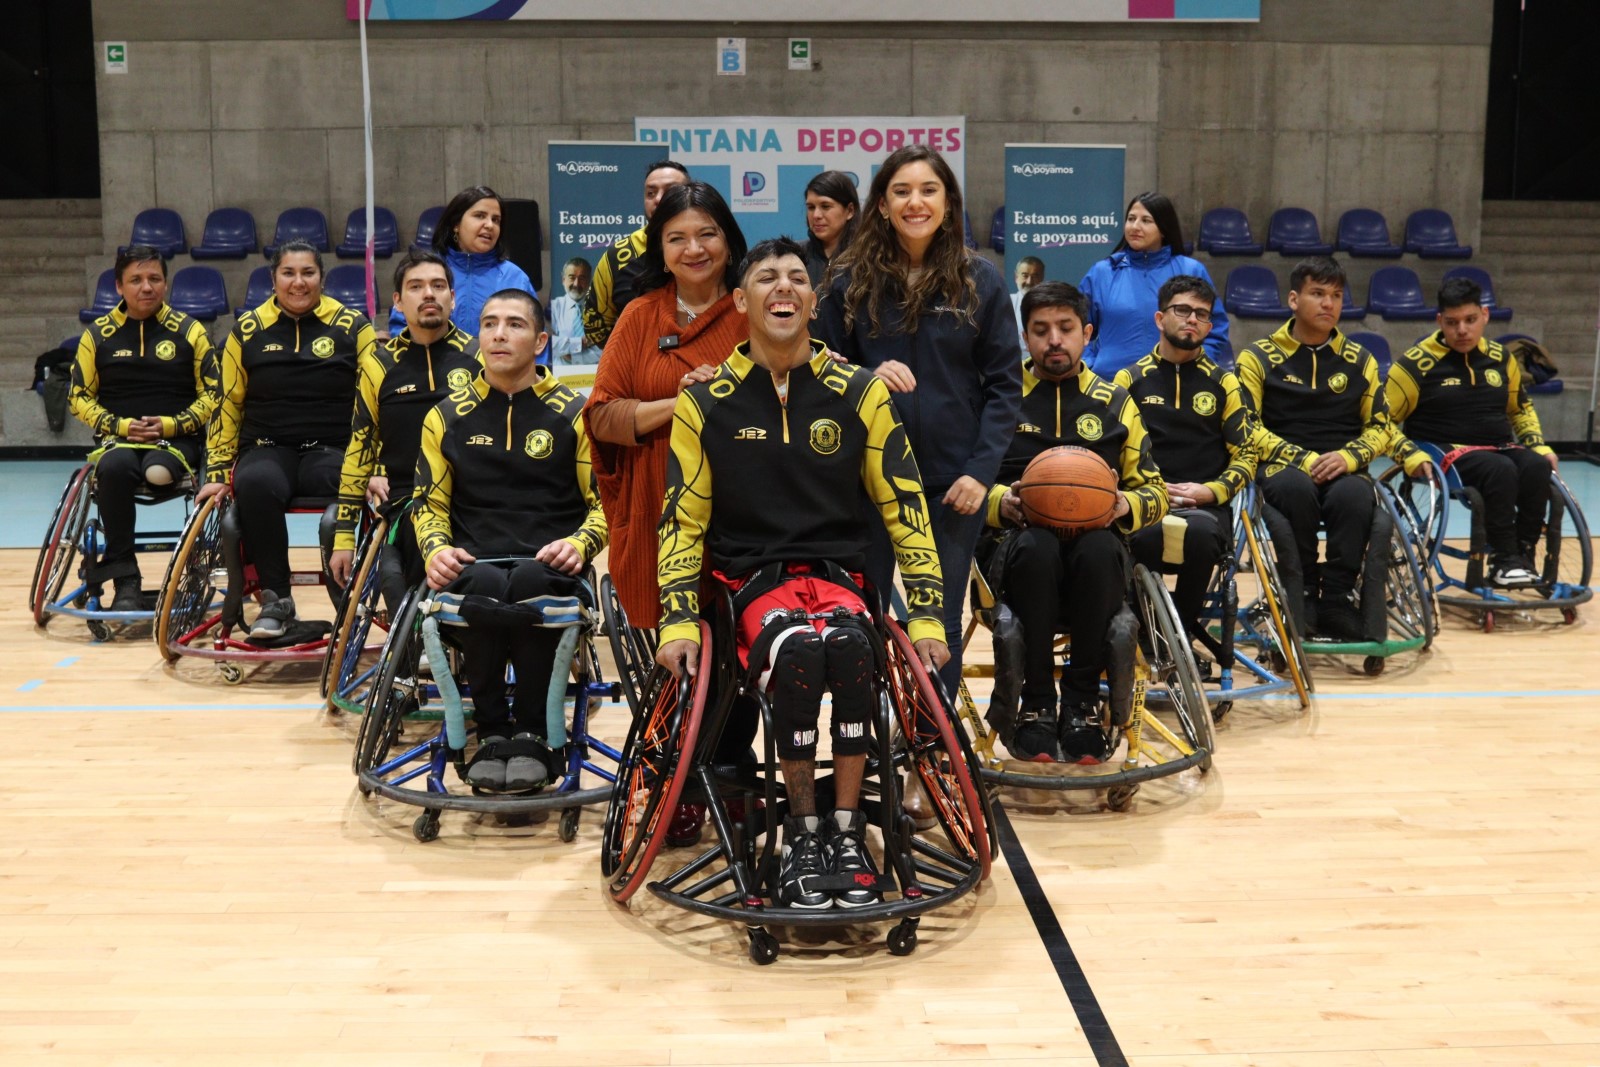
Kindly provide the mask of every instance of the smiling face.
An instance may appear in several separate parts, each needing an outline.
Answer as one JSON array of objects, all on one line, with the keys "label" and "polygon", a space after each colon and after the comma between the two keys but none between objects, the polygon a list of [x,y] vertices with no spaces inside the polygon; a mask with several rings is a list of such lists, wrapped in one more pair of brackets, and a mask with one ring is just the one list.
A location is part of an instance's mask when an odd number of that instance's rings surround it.
[{"label": "smiling face", "polygon": [[154,314],[164,300],[167,292],[167,281],[160,260],[135,261],[127,265],[116,282],[117,292],[125,303],[127,316],[132,319],[145,319]]},{"label": "smiling face", "polygon": [[1162,234],[1149,210],[1141,202],[1135,202],[1126,213],[1124,227],[1124,237],[1130,249],[1137,251],[1151,251],[1162,246]]},{"label": "smiling face", "polygon": [[591,277],[589,268],[585,265],[581,264],[570,264],[564,267],[562,277],[563,288],[568,297],[576,301],[581,301],[589,288]]},{"label": "smiling face", "polygon": [[443,264],[421,263],[407,270],[401,290],[394,295],[394,301],[410,325],[427,330],[439,329],[447,322],[453,309],[453,295]]},{"label": "smiling face", "polygon": [[950,212],[945,184],[927,161],[917,160],[900,167],[891,178],[879,208],[894,229],[902,247],[915,258],[930,244]]},{"label": "smiling face", "polygon": [[825,248],[830,247],[841,238],[849,221],[856,216],[856,203],[842,204],[833,198],[808,191],[806,195],[806,217],[809,231]]},{"label": "smiling face", "polygon": [[809,326],[817,302],[804,261],[791,253],[762,260],[751,266],[734,295],[735,309],[748,316],[752,348],[759,351],[783,351],[801,342],[809,351]]},{"label": "smiling face", "polygon": [[728,268],[729,251],[722,233],[708,213],[696,208],[688,208],[668,220],[662,228],[662,254],[665,265],[680,287],[698,288],[716,282]]},{"label": "smiling face", "polygon": [[322,296],[322,271],[317,265],[314,253],[295,251],[284,254],[273,273],[274,293],[278,304],[284,311],[294,315],[305,314],[317,306]]},{"label": "smiling face", "polygon": [[1051,380],[1066,378],[1078,372],[1082,353],[1092,333],[1092,327],[1082,323],[1077,314],[1070,306],[1034,308],[1029,317],[1025,333],[1027,348],[1037,376]]},{"label": "smiling face", "polygon": [[1025,293],[1043,280],[1043,268],[1035,263],[1022,262],[1017,266],[1014,276],[1016,288],[1019,293]]},{"label": "smiling face", "polygon": [[489,299],[480,315],[478,341],[486,370],[499,385],[519,380],[530,372],[538,354],[546,345],[548,337],[535,320],[528,300],[509,298]]},{"label": "smiling face", "polygon": [[494,249],[499,239],[501,228],[501,205],[497,199],[485,198],[474,203],[466,211],[456,229],[457,243],[461,250],[468,253],[487,253]]}]

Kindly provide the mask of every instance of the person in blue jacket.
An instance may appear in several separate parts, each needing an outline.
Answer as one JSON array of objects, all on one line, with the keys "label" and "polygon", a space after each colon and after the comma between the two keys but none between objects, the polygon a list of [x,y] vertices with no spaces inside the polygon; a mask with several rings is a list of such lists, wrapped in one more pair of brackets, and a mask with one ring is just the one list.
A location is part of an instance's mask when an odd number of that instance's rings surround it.
[{"label": "person in blue jacket", "polygon": [[[537,298],[537,292],[525,272],[510,260],[503,241],[501,199],[490,187],[480,185],[467,188],[455,196],[444,209],[433,237],[433,250],[446,258],[455,282],[455,302],[452,320],[475,335],[483,304],[492,294],[505,289],[521,289]],[[391,336],[397,336],[407,323],[397,305],[389,317]],[[548,365],[549,354],[547,349],[538,361]]]},{"label": "person in blue jacket", "polygon": [[[1198,276],[1215,287],[1204,265],[1182,253],[1184,242],[1178,215],[1169,197],[1155,192],[1143,192],[1131,200],[1125,213],[1124,236],[1110,256],[1094,264],[1078,285],[1089,301],[1093,339],[1083,357],[1095,373],[1109,380],[1153,350],[1161,335],[1155,321],[1158,291],[1167,280],[1178,275]],[[1213,313],[1212,328],[1204,343],[1206,354],[1222,367],[1233,366],[1228,317],[1219,302]]]},{"label": "person in blue jacket", "polygon": [[[996,267],[965,246],[963,198],[953,171],[936,150],[912,144],[890,154],[873,179],[853,240],[832,262],[812,333],[849,362],[872,369],[889,387],[924,483],[940,566],[952,589],[963,590],[984,518],[984,504],[1016,428],[1022,393],[1019,352],[1021,342],[1004,280]],[[952,657],[940,672],[952,694],[960,680],[963,596],[948,596],[944,603],[946,639]],[[886,591],[894,564],[886,536],[868,559],[869,576],[879,591]]]}]

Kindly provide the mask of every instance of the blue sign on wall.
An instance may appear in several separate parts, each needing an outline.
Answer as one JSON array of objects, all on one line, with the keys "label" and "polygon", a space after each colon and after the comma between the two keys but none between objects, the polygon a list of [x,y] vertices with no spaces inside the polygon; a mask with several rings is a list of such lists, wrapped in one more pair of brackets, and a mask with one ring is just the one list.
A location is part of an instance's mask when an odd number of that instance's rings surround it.
[{"label": "blue sign on wall", "polygon": [[661,157],[660,146],[628,142],[573,142],[551,141],[548,148],[550,193],[549,216],[552,273],[559,280],[562,264],[572,256],[583,256],[594,267],[610,245],[644,225],[643,194],[646,167]]},{"label": "blue sign on wall", "polygon": [[1021,259],[1030,255],[1044,262],[1044,279],[1077,284],[1093,263],[1109,255],[1122,236],[1125,146],[1009,144],[1005,146],[1005,183],[1006,265],[1009,284]]}]

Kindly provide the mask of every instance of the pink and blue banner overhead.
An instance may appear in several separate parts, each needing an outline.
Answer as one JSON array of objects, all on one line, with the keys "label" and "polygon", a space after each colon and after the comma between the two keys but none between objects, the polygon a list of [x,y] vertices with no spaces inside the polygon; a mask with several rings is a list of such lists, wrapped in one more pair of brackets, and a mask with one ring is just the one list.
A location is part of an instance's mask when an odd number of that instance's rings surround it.
[{"label": "pink and blue banner overhead", "polygon": [[[987,0],[982,9],[983,20],[1065,23],[1186,20],[1203,21],[1260,21],[1260,0],[1049,0]],[[522,20],[563,21],[639,20],[641,13],[638,0],[587,0],[580,4],[560,4],[545,0],[346,0],[348,18],[357,20],[364,4],[369,21]],[[811,0],[803,14],[809,22],[897,21],[972,21],[976,12],[970,0],[883,0],[867,6],[856,0]],[[782,5],[751,4],[748,0],[655,0],[647,16],[652,21],[705,22],[794,22],[795,10]]]}]

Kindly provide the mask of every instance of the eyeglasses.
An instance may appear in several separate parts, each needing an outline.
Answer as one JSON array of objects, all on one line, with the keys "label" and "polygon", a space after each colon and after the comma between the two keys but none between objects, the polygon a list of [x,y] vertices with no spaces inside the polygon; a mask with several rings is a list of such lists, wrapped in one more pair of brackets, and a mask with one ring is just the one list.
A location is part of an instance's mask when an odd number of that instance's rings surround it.
[{"label": "eyeglasses", "polygon": [[1170,304],[1163,310],[1172,314],[1182,320],[1193,317],[1198,323],[1211,323],[1213,315],[1212,311],[1186,305],[1176,304]]}]

